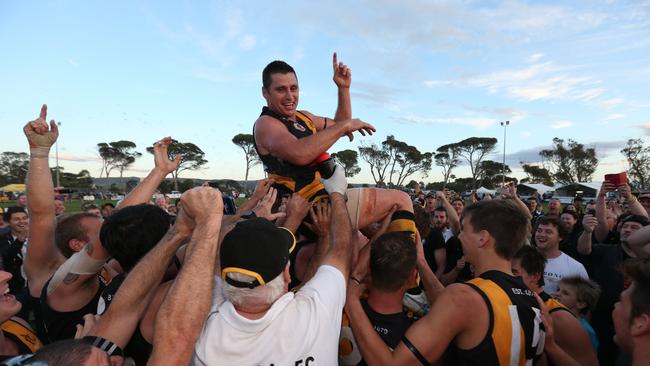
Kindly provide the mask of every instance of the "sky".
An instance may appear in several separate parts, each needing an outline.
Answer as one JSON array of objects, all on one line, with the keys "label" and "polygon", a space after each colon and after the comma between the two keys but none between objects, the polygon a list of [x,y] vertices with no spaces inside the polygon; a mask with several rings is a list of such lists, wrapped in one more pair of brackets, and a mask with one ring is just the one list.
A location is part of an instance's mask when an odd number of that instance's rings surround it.
[{"label": "sky", "polygon": [[[280,58],[295,67],[300,85],[299,109],[333,118],[338,96],[332,78],[332,52],[352,69],[352,115],[376,126],[375,136],[340,140],[328,151],[333,152],[382,141],[390,134],[424,152],[473,136],[498,138],[498,147],[490,159],[501,162],[504,146],[502,121],[507,121],[506,161],[517,178],[524,178],[519,162],[540,163],[539,151],[552,145],[552,138],[572,139],[596,149],[600,162],[593,180],[600,181],[603,174],[624,171],[628,166],[619,151],[630,137],[650,140],[650,1],[370,1],[115,1],[0,1],[0,124],[3,135],[0,151],[29,151],[21,126],[38,116],[41,104],[48,103],[48,118],[61,122],[58,161],[67,173],[87,169],[95,177],[102,170],[96,144],[131,139],[144,155],[123,175],[144,177],[154,164],[145,148],[165,135],[197,145],[206,152],[207,168],[181,174],[181,178],[244,179],[245,166],[244,153],[230,141],[237,133],[249,133],[265,102],[261,94],[261,71],[267,63]],[[356,183],[373,183],[368,165],[361,163],[362,172],[349,181]],[[442,180],[441,169],[434,165],[427,177],[412,177],[427,182]],[[250,179],[263,178],[262,166],[252,168]],[[468,166],[462,166],[454,173],[459,177],[470,176]],[[51,166],[55,166],[53,148]]]}]

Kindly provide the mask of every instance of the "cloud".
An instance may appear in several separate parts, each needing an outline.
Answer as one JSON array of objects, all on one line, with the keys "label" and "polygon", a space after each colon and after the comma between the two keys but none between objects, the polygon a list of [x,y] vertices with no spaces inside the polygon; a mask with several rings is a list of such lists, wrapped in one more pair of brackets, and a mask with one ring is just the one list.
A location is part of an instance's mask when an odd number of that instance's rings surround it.
[{"label": "cloud", "polygon": [[[78,155],[70,153],[65,153],[59,152],[59,160],[75,162],[96,162],[101,161],[101,158],[97,157],[98,156],[86,155]],[[55,158],[56,157],[52,154],[51,153],[51,158]]]},{"label": "cloud", "polygon": [[554,129],[562,129],[571,127],[575,124],[574,123],[570,121],[565,120],[563,121],[558,121],[552,124],[550,127]]},{"label": "cloud", "polygon": [[612,99],[607,99],[600,102],[601,107],[608,109],[619,105],[625,102],[626,101],[622,98],[610,98]]},{"label": "cloud", "polygon": [[649,122],[640,126],[640,127],[643,131],[644,129],[645,135],[650,136],[650,122]]},{"label": "cloud", "polygon": [[529,148],[506,154],[506,163],[511,167],[517,167],[521,166],[520,162],[526,163],[541,163],[542,159],[539,153],[545,149],[549,149],[553,146],[548,146],[538,146]]},{"label": "cloud", "polygon": [[423,124],[425,125],[440,124],[463,125],[475,127],[481,129],[486,129],[491,126],[497,124],[496,120],[490,118],[472,117],[462,117],[440,118],[432,118],[413,115],[410,115],[396,118],[397,122],[409,124]]},{"label": "cloud", "polygon": [[77,60],[73,58],[68,58],[67,63],[76,68],[80,67],[79,66],[79,64]]},{"label": "cloud", "polygon": [[512,123],[515,123],[527,117],[529,113],[525,111],[516,108],[508,107],[489,107],[483,106],[479,107],[464,105],[463,108],[467,110],[481,114],[489,114],[493,116],[502,120],[508,120]]},{"label": "cloud", "polygon": [[255,47],[257,41],[255,36],[250,34],[246,34],[248,35],[243,36],[240,42],[240,47],[245,50],[249,50]]},{"label": "cloud", "polygon": [[607,89],[599,86],[601,81],[589,76],[572,75],[571,68],[558,66],[552,62],[544,62],[530,65],[523,68],[504,69],[485,74],[463,77],[453,80],[424,80],[423,85],[428,87],[447,86],[485,88],[489,94],[504,93],[518,99],[527,101],[548,100],[591,101],[602,95]]},{"label": "cloud", "polygon": [[351,94],[354,100],[359,99],[366,101],[368,104],[387,108],[393,111],[399,111],[400,109],[399,103],[395,100],[395,96],[403,92],[402,89],[387,86],[373,83],[363,82],[355,82],[355,86],[354,90]]},{"label": "cloud", "polygon": [[540,59],[544,57],[544,54],[542,53],[534,53],[526,58],[526,61],[532,63],[539,61]]},{"label": "cloud", "polygon": [[617,120],[625,118],[625,114],[615,113],[607,116],[605,120],[608,121]]}]

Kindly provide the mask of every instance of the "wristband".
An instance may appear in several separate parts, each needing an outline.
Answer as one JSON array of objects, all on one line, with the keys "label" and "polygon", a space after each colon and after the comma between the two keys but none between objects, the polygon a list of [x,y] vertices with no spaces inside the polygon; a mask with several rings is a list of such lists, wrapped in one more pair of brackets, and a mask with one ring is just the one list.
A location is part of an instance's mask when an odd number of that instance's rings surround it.
[{"label": "wristband", "polygon": [[350,276],[350,280],[354,281],[355,282],[360,285],[361,283],[361,281],[356,278],[352,276]]},{"label": "wristband", "polygon": [[35,158],[49,158],[49,154],[50,148],[42,147],[30,147],[30,157]]}]

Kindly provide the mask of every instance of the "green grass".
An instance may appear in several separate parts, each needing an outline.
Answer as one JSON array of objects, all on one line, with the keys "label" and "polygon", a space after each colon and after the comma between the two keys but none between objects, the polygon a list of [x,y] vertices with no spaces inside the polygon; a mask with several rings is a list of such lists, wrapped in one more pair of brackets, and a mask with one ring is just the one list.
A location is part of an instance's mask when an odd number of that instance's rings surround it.
[{"label": "green grass", "polygon": [[[114,200],[105,200],[85,201],[76,199],[74,200],[68,200],[65,204],[66,209],[66,213],[70,213],[81,212],[81,207],[83,203],[93,203],[99,207],[103,204],[109,202],[113,203],[115,206],[118,202]],[[0,203],[0,207],[5,208],[17,205],[15,201],[9,201]]]}]

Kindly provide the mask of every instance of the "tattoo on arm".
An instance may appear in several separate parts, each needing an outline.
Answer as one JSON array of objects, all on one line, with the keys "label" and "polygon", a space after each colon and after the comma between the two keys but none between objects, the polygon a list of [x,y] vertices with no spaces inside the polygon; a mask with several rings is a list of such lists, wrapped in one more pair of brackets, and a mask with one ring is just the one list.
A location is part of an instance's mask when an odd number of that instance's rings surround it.
[{"label": "tattoo on arm", "polygon": [[68,285],[76,281],[80,276],[79,274],[72,273],[68,273],[64,279],[63,282],[64,284]]}]

